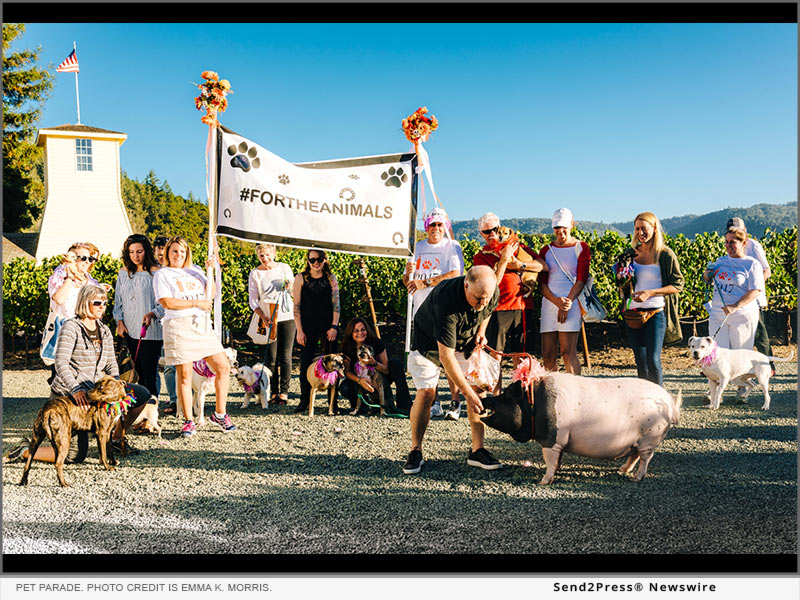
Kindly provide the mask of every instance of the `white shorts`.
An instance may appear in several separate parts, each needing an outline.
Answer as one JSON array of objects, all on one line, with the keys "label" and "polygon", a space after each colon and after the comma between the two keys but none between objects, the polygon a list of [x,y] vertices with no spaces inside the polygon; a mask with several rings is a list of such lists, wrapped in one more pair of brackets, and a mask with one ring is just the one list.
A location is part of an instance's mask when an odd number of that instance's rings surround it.
[{"label": "white shorts", "polygon": [[212,333],[209,316],[202,317],[195,315],[168,319],[163,323],[163,332],[165,365],[189,364],[224,351],[222,344]]},{"label": "white shorts", "polygon": [[578,300],[573,300],[572,306],[564,323],[559,323],[557,319],[558,309],[555,305],[546,298],[542,298],[541,309],[541,314],[540,333],[558,332],[576,332],[581,330],[581,310]]},{"label": "white shorts", "polygon": [[[435,389],[438,385],[440,377],[440,367],[435,364],[416,350],[412,350],[408,357],[408,369],[417,390],[426,389]],[[456,352],[455,356],[463,374],[467,368],[467,360],[464,356],[464,352]]]},{"label": "white shorts", "polygon": [[731,349],[744,349],[753,350],[755,343],[755,337],[759,319],[759,311],[748,310],[731,313],[720,329],[725,315],[713,310],[709,319],[709,335],[713,335],[719,329],[716,339],[717,344],[721,347]]}]

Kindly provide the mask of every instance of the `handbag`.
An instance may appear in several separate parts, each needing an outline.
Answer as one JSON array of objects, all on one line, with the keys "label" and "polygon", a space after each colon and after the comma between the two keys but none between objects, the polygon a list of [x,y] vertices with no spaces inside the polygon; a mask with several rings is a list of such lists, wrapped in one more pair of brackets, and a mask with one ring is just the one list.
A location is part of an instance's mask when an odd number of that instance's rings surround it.
[{"label": "handbag", "polygon": [[40,357],[46,366],[50,366],[54,364],[55,355],[58,333],[66,319],[58,315],[54,312],[50,311],[47,318],[43,332],[40,348]]},{"label": "handbag", "polygon": [[247,334],[256,344],[263,345],[276,341],[277,337],[277,327],[274,321],[277,313],[277,303],[270,303],[259,300],[259,306],[264,313],[271,316],[273,324],[268,331],[258,314],[254,312],[251,319],[248,329]]},{"label": "handbag", "polygon": [[663,310],[663,308],[658,308],[654,309],[628,309],[621,312],[626,325],[632,329],[641,329],[647,321],[654,315]]},{"label": "handbag", "polygon": [[[581,311],[581,315],[584,322],[599,322],[605,320],[607,316],[607,312],[596,293],[594,286],[594,278],[590,275],[577,298]],[[554,251],[552,255],[559,268],[574,286],[576,279],[569,274],[561,265]],[[581,249],[580,244],[576,244],[576,256],[580,254]]]}]

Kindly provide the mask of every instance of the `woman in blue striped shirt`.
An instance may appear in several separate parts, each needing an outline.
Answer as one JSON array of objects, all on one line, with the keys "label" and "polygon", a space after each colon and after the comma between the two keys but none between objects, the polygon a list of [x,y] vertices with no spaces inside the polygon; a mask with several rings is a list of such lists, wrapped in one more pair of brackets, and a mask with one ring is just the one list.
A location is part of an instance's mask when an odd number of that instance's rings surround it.
[{"label": "woman in blue striped shirt", "polygon": [[[124,244],[121,257],[125,266],[119,272],[116,284],[113,317],[117,322],[116,334],[124,337],[132,357],[135,357],[135,368],[139,378],[139,383],[148,389],[152,395],[157,395],[158,363],[163,343],[163,336],[160,320],[164,315],[164,308],[155,301],[152,279],[159,266],[149,241],[145,235],[135,234],[128,237]],[[145,327],[145,335],[141,336],[142,327]]]}]

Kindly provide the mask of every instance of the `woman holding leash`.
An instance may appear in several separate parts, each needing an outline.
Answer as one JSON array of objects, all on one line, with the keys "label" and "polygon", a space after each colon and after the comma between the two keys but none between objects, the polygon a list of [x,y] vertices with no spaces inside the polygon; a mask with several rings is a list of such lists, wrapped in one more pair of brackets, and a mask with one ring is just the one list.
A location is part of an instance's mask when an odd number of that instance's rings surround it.
[{"label": "woman holding leash", "polygon": [[[123,246],[121,258],[124,266],[119,272],[116,283],[113,317],[117,323],[116,330],[117,335],[124,337],[141,384],[147,388],[153,396],[158,397],[158,365],[163,343],[162,327],[159,320],[164,316],[164,308],[155,301],[153,289],[153,276],[160,267],[149,241],[145,235],[133,234],[126,239]],[[140,335],[143,329],[146,335]]]},{"label": "woman holding leash", "polygon": [[[292,364],[292,352],[296,330],[293,312],[293,303],[288,287],[295,277],[289,264],[275,261],[276,247],[271,244],[257,244],[256,251],[260,264],[250,272],[248,279],[249,304],[254,313],[248,333],[256,344],[266,344],[264,365],[272,372],[270,387],[272,391],[271,402],[281,405],[287,404]],[[268,309],[271,304],[274,310]],[[272,335],[268,336],[272,328]]]},{"label": "woman holding leash", "polygon": [[[119,378],[111,330],[101,321],[107,307],[107,293],[102,287],[91,284],[82,286],[75,303],[75,317],[67,320],[59,333],[54,363],[56,375],[51,384],[51,399],[60,396],[68,396],[79,406],[88,410],[87,394],[102,377],[108,375]],[[146,387],[134,384],[126,384],[130,402],[124,417],[126,431],[152,397]],[[87,456],[89,431],[77,431],[73,434],[66,463],[82,463]],[[33,459],[48,462],[55,462],[55,452],[51,446],[39,446]],[[22,460],[28,457],[28,441],[9,452],[8,460]],[[117,452],[122,452],[122,435],[123,423],[120,419],[112,435],[112,444]],[[129,455],[140,454],[126,441]]]},{"label": "woman holding leash", "polygon": [[[216,412],[212,413],[210,420],[225,432],[233,432],[236,428],[226,410],[229,382],[230,363],[221,343],[212,332],[209,313],[214,302],[206,296],[208,286],[209,297],[213,298],[216,292],[213,282],[208,282],[204,272],[192,262],[192,254],[188,242],[180,236],[169,239],[165,247],[165,266],[158,270],[153,277],[154,295],[166,311],[162,321],[166,365],[175,365],[178,396],[185,418],[181,433],[184,438],[193,436],[196,430],[192,414],[192,396],[191,381],[194,361],[204,360],[217,375],[214,379],[216,398]],[[206,260],[207,267],[213,264],[214,258]]]},{"label": "woman holding leash", "polygon": [[636,253],[626,278],[618,281],[629,281],[634,284],[620,287],[623,305],[626,334],[634,356],[639,378],[648,380],[663,386],[661,359],[663,344],[677,342],[682,339],[678,311],[678,295],[683,288],[684,280],[676,255],[664,243],[661,225],[657,217],[652,212],[642,212],[635,217],[632,247]]},{"label": "woman holding leash", "polygon": [[[368,345],[373,349],[373,361],[365,368],[373,368],[383,375],[384,384],[384,397],[386,402],[387,412],[394,413],[401,410],[407,413],[411,405],[411,401],[404,369],[400,361],[389,359],[384,343],[375,334],[373,329],[365,318],[359,316],[352,318],[344,329],[341,349],[345,363],[345,379],[340,386],[340,393],[351,401],[351,410],[356,409],[359,392],[371,393],[375,391],[371,381],[362,373],[357,372],[362,368],[356,368],[359,364],[358,353],[361,346]],[[394,381],[397,391],[396,401],[392,401],[392,394],[390,385]]]},{"label": "woman holding leash", "polygon": [[307,410],[310,399],[311,386],[307,379],[306,372],[315,357],[333,351],[338,334],[339,326],[340,306],[338,282],[331,270],[325,251],[311,248],[307,253],[307,262],[305,270],[295,277],[292,288],[297,341],[301,348],[300,378],[301,394],[300,402],[294,413],[301,413]]},{"label": "woman holding leash", "polygon": [[566,372],[581,375],[581,366],[577,353],[577,342],[582,320],[579,302],[575,300],[588,279],[591,253],[587,244],[573,237],[571,231],[574,226],[573,214],[566,208],[561,208],[553,213],[552,224],[555,239],[540,250],[539,255],[546,262],[548,269],[539,275],[539,289],[542,293],[541,320],[542,357],[545,368],[551,371],[558,371],[557,358],[560,353],[564,362]]},{"label": "woman holding leash", "polygon": [[716,336],[718,346],[730,349],[753,349],[759,316],[759,310],[756,300],[765,287],[762,265],[758,261],[745,254],[746,232],[740,229],[729,229],[725,236],[725,247],[727,254],[709,265],[702,277],[704,281],[713,283],[712,307],[709,313],[709,331],[711,336]]}]

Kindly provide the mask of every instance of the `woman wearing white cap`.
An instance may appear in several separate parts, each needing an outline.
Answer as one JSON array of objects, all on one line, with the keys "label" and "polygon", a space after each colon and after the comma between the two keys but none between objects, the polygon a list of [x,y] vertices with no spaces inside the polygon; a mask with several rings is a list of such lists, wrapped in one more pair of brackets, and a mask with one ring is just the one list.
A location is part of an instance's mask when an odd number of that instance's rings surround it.
[{"label": "woman wearing white cap", "polygon": [[581,367],[577,352],[577,340],[581,325],[581,316],[580,305],[575,299],[583,288],[589,276],[590,252],[588,245],[572,236],[571,231],[574,225],[573,215],[568,208],[560,208],[553,213],[552,222],[555,238],[552,243],[544,246],[538,255],[547,263],[548,269],[539,276],[539,288],[542,294],[541,318],[542,356],[545,368],[552,371],[558,371],[557,358],[561,354],[567,372],[580,375]]}]

